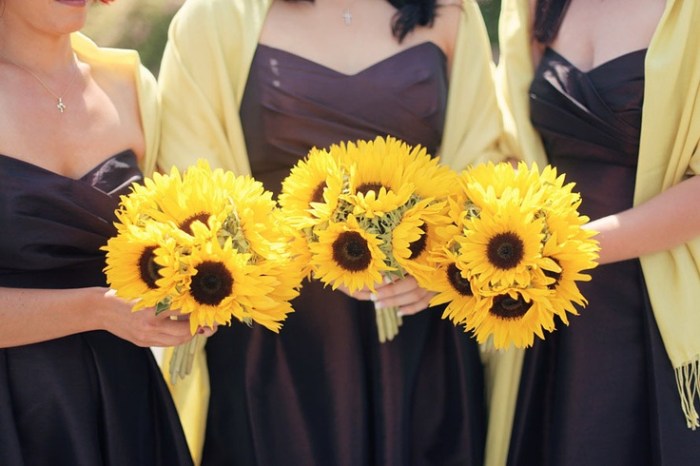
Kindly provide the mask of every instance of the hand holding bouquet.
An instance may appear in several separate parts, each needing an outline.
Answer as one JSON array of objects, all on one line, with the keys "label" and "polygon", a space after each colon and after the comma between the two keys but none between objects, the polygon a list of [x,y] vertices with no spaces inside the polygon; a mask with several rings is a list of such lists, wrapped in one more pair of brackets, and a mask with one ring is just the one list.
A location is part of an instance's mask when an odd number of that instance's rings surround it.
[{"label": "hand holding bouquet", "polygon": [[[379,137],[371,141],[348,142],[331,146],[328,150],[312,149],[305,160],[299,162],[284,181],[279,201],[284,216],[301,234],[301,244],[309,261],[308,273],[335,289],[342,285],[352,292],[366,287],[373,291],[378,284],[409,275],[416,277],[430,273],[427,251],[434,239],[435,226],[445,223],[446,198],[457,178],[456,174],[433,158],[420,146],[412,147],[397,139]],[[380,343],[391,340],[398,332],[401,321],[396,309],[376,308],[376,318]]]},{"label": "hand holding bouquet", "polygon": [[220,169],[212,171],[206,162],[201,161],[181,174],[175,167],[168,175],[156,174],[141,185],[134,185],[131,194],[122,197],[117,214],[117,233],[104,248],[107,252],[106,279],[120,297],[135,301],[134,310],[155,306],[157,312],[173,308],[188,317],[194,340],[175,348],[169,372],[173,383],[190,372],[194,354],[204,341],[195,334],[198,328],[231,323],[233,317],[250,325],[255,322],[277,332],[282,322],[292,310],[289,301],[297,296],[302,277],[299,266],[289,250],[291,236],[284,221],[279,217],[271,193],[265,191],[260,183],[248,177],[237,177]]}]

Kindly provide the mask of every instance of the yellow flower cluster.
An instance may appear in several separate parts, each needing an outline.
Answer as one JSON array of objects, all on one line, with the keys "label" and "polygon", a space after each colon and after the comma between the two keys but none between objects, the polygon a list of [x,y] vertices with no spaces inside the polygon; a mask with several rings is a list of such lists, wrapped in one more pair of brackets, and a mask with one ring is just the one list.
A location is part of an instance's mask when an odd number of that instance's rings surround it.
[{"label": "yellow flower cluster", "polygon": [[366,288],[372,290],[387,278],[426,275],[431,271],[428,252],[435,240],[435,228],[446,223],[446,198],[457,181],[456,173],[441,165],[420,146],[412,147],[392,137],[378,137],[373,140],[342,143],[326,149],[312,149],[306,158],[298,163],[284,181],[279,201],[284,216],[301,234],[298,242],[299,254],[308,257],[306,272],[334,289],[342,285],[351,291]]},{"label": "yellow flower cluster", "polygon": [[507,163],[495,164],[490,163],[477,166],[461,173],[457,191],[449,199],[450,224],[437,230],[444,247],[431,253],[436,263],[433,275],[420,284],[439,293],[430,302],[434,305],[448,303],[443,316],[473,332],[480,343],[485,343],[492,335],[495,348],[532,346],[535,335],[544,339],[543,330],[554,331],[556,315],[568,326],[567,313],[578,314],[575,305],[585,306],[586,302],[575,282],[590,280],[582,271],[596,267],[598,245],[592,238],[595,232],[581,227],[589,220],[578,213],[581,197],[572,191],[573,183],[564,184],[564,175],[558,176],[554,168],[547,166],[540,172],[536,164],[529,168],[522,162],[515,168]]},{"label": "yellow flower cluster", "polygon": [[292,237],[286,224],[280,216],[271,194],[263,189],[263,185],[249,177],[238,177],[221,169],[211,170],[207,162],[201,161],[181,174],[175,167],[169,174],[156,174],[141,185],[135,183],[129,196],[123,196],[117,214],[117,235],[109,240],[104,249],[107,253],[105,273],[109,284],[120,297],[135,301],[134,310],[155,306],[157,312],[172,308],[188,316],[193,335],[198,327],[230,324],[232,317],[249,324],[258,323],[276,332],[280,329],[281,323],[292,310],[289,301],[298,295],[302,279],[301,268],[289,247]]}]

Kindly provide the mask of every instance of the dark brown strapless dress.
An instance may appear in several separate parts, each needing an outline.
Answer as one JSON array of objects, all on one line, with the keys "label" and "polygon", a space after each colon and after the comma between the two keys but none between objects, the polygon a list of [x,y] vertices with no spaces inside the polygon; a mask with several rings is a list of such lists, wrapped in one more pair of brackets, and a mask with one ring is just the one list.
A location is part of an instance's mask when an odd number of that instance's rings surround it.
[{"label": "dark brown strapless dress", "polygon": [[[631,260],[599,267],[591,272],[592,280],[579,286],[589,303],[580,316],[572,317],[568,327],[560,324],[558,330],[535,344],[526,354],[508,464],[514,466],[641,466],[650,465],[687,466],[700,464],[700,438],[686,427],[672,369],[651,310],[639,261]],[[547,48],[530,87],[531,118],[542,137],[550,162],[575,183],[583,199],[581,211],[593,219],[632,208],[638,157],[644,87],[644,50],[626,54],[586,72],[581,71],[552,49]]]},{"label": "dark brown strapless dress", "polygon": [[[192,463],[175,407],[151,351],[134,345],[105,331],[92,331],[29,345],[0,349],[0,466],[101,466],[178,466]],[[114,211],[122,194],[126,194],[131,183],[142,179],[134,153],[126,151],[109,158],[79,179],[71,179],[17,159],[0,155],[0,287],[63,289],[106,285],[103,272],[105,257],[100,249],[115,232]]]},{"label": "dark brown strapless dress", "polygon": [[[291,314],[278,335],[258,326],[222,328],[209,340],[206,348],[211,380],[211,394],[203,465],[318,466],[481,465],[483,456],[484,426],[483,375],[475,342],[449,322],[441,320],[442,309],[429,309],[405,319],[398,337],[391,342],[379,344],[372,304],[355,300],[315,282],[306,282]],[[326,147],[335,142],[391,135],[413,144],[423,144],[432,154],[438,150],[442,136],[447,93],[446,61],[443,52],[433,43],[421,43],[350,76],[279,49],[258,45],[240,111],[253,175],[276,193],[293,165],[306,155],[313,146]]]}]

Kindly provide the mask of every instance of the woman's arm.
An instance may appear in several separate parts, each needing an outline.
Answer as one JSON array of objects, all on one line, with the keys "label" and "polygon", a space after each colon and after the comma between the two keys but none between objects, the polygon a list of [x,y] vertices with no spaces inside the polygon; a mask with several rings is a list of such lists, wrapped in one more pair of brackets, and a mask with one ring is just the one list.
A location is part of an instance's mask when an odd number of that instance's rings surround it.
[{"label": "woman's arm", "polygon": [[138,346],[174,346],[188,341],[191,337],[188,322],[171,320],[172,312],[164,312],[157,316],[154,310],[147,308],[134,313],[131,309],[133,305],[119,298],[109,288],[92,287],[62,290],[0,288],[0,347],[11,347],[45,341],[87,331],[98,330],[105,330]]},{"label": "woman's arm", "polygon": [[590,222],[586,227],[599,232],[596,238],[600,243],[601,248],[599,263],[604,264],[634,258],[673,248],[700,236],[700,210],[695,201],[700,198],[700,176],[695,176],[674,186],[644,203],[631,209]]}]

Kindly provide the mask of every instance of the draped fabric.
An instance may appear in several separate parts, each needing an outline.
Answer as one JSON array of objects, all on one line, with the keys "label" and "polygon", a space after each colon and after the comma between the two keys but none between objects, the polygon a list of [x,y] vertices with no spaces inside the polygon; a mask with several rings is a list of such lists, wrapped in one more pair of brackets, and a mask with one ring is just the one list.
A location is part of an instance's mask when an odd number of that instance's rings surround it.
[{"label": "draped fabric", "polygon": [[[0,464],[18,466],[54,464],[95,466],[102,465],[170,466],[191,464],[191,459],[174,405],[150,349],[137,347],[105,331],[92,331],[29,345],[0,349]],[[142,180],[134,152],[128,150],[108,158],[78,179],[71,179],[9,156],[0,156],[0,261],[0,287],[63,289],[104,285],[104,254],[100,249],[114,233],[114,210],[132,182]]]}]

